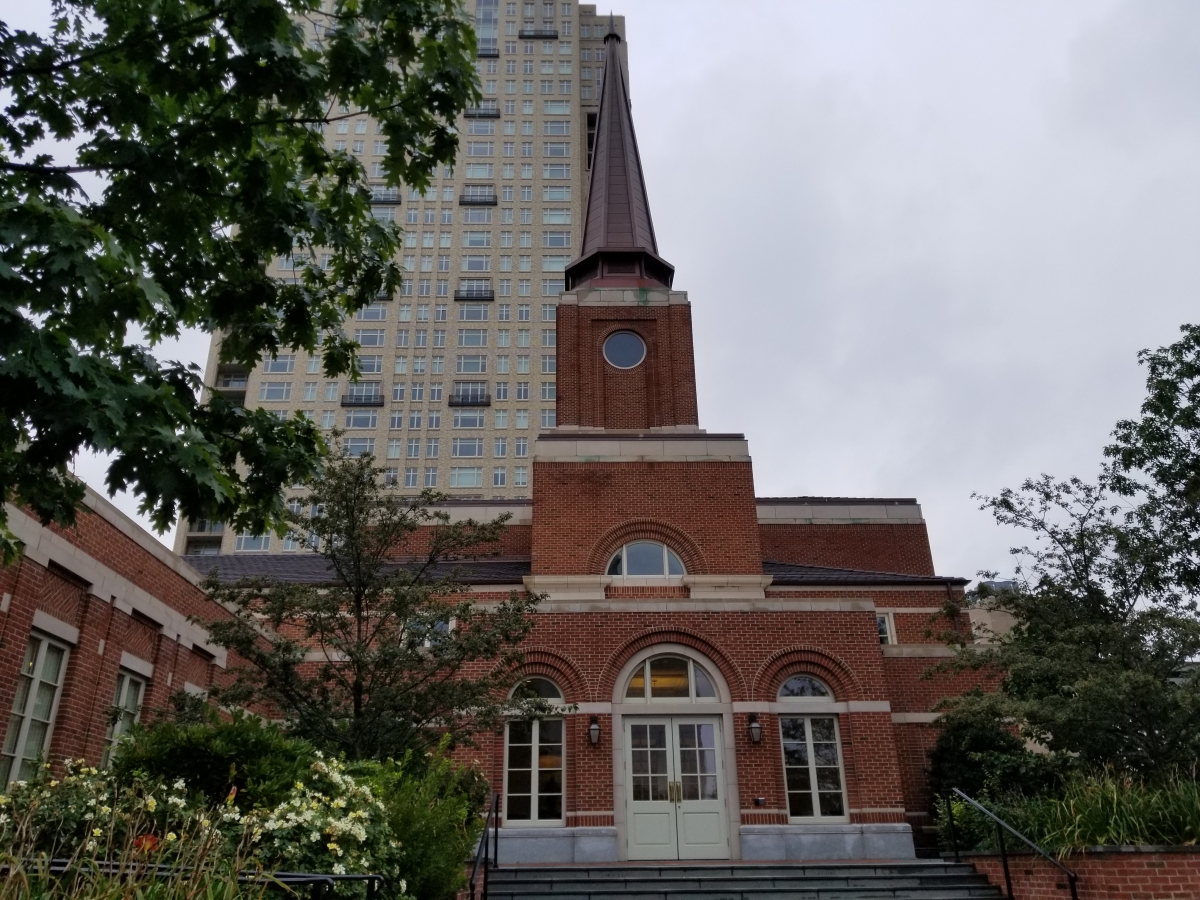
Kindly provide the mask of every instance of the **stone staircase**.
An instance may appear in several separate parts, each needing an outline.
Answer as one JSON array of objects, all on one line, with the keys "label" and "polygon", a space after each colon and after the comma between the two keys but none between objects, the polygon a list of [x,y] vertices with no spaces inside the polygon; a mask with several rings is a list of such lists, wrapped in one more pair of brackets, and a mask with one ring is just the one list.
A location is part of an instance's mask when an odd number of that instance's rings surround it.
[{"label": "stone staircase", "polygon": [[969,864],[923,860],[812,863],[624,864],[581,866],[517,866],[490,871],[489,900],[664,900],[675,896],[703,900],[964,900],[1001,897],[1001,892]]}]

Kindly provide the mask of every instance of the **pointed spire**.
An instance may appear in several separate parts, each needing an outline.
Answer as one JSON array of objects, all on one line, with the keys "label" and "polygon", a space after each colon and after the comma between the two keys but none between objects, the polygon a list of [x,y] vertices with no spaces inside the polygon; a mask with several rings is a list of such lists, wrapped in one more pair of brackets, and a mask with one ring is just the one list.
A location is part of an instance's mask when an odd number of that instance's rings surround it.
[{"label": "pointed spire", "polygon": [[605,66],[594,142],[588,201],[584,220],[581,255],[566,268],[566,286],[569,291],[589,284],[598,287],[671,287],[674,268],[659,257],[633,125],[629,97],[620,55],[620,38],[610,13],[608,33],[605,38]]}]

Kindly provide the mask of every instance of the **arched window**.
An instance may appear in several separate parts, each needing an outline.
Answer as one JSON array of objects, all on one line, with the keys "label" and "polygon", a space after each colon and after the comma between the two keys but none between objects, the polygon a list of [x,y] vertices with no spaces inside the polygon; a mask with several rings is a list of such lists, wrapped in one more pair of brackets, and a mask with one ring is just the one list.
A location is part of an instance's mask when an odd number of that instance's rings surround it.
[{"label": "arched window", "polygon": [[[508,723],[506,736],[504,817],[506,822],[523,822],[556,823],[564,821],[563,789],[564,781],[564,721],[560,718],[512,721]],[[534,676],[523,680],[514,687],[511,696],[536,697],[548,700],[563,700],[563,694],[557,685],[545,678]]]},{"label": "arched window", "polygon": [[818,679],[812,676],[803,674],[793,676],[787,679],[781,687],[778,694],[780,700],[803,698],[815,698],[832,699],[832,695],[827,686]]},{"label": "arched window", "polygon": [[702,666],[687,658],[676,656],[659,656],[646,660],[633,671],[624,696],[626,700],[665,700],[716,701],[718,697],[714,682]]},{"label": "arched window", "polygon": [[510,695],[516,697],[534,697],[551,700],[563,700],[563,693],[553,682],[545,678],[535,676],[523,680],[516,685]]},{"label": "arched window", "polygon": [[637,541],[623,545],[612,557],[606,571],[606,575],[615,576],[642,577],[658,577],[681,576],[686,573],[678,556],[666,546],[658,542],[648,541]]},{"label": "arched window", "polygon": [[[783,763],[789,815],[792,819],[846,819],[846,804],[838,723],[837,717],[832,715],[793,715],[781,714],[779,718],[783,753]],[[798,674],[787,679],[778,692],[778,701],[795,703],[798,710],[814,707],[809,701],[833,701],[833,696],[827,685],[812,675]]]}]

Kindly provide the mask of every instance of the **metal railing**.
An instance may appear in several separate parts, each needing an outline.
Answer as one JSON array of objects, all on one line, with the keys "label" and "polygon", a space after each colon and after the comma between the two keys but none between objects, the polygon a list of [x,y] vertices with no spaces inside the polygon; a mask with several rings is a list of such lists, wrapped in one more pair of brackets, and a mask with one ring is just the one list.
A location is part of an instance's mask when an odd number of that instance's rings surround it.
[{"label": "metal railing", "polygon": [[560,36],[558,30],[553,28],[537,27],[532,27],[528,28],[522,28],[519,32],[518,37],[524,39],[556,39]]},{"label": "metal railing", "polygon": [[[381,874],[337,874],[285,872],[261,872],[244,870],[237,873],[237,883],[285,887],[289,889],[308,886],[312,900],[331,897],[336,883],[363,881],[367,883],[366,900],[375,900],[385,880]],[[172,865],[114,860],[99,860],[45,859],[22,861],[26,869],[54,876],[62,876],[89,868],[101,875],[148,875],[155,878],[170,876],[180,868]],[[4,863],[0,868],[0,875],[7,876],[12,873],[13,865]],[[189,872],[191,867],[183,867]]]},{"label": "metal railing", "polygon": [[382,394],[373,394],[369,395],[347,395],[340,398],[340,405],[344,407],[380,407],[384,405],[384,399]]},{"label": "metal railing", "polygon": [[[488,900],[488,868],[499,868],[498,857],[498,823],[500,794],[495,793],[489,806],[485,820],[485,826],[476,853],[469,880],[469,888],[470,900]],[[483,868],[482,888],[477,896],[476,879],[482,861]],[[488,827],[492,827],[491,851],[489,855]]]},{"label": "metal railing", "polygon": [[448,400],[449,407],[486,407],[491,405],[491,394],[452,394]]},{"label": "metal railing", "polygon": [[482,106],[484,107],[467,108],[463,113],[464,117],[469,118],[499,118],[501,113],[498,107],[494,107]]},{"label": "metal railing", "polygon": [[498,197],[494,194],[464,194],[459,196],[458,201],[459,205],[470,206],[493,206],[498,205]]},{"label": "metal railing", "polygon": [[492,289],[469,289],[465,290],[455,290],[453,296],[454,301],[464,301],[479,300],[490,301],[495,299],[495,291]]},{"label": "metal railing", "polygon": [[[1005,877],[1007,900],[1015,900],[1012,883],[1004,834],[1006,830],[1064,873],[1067,878],[1072,900],[1078,900],[1077,887],[1078,876],[1074,871],[1065,866],[1028,838],[958,788],[953,788],[952,792],[995,823],[1003,872]],[[951,847],[956,862],[961,862],[961,858],[954,821],[952,796],[947,796],[946,801]]]}]

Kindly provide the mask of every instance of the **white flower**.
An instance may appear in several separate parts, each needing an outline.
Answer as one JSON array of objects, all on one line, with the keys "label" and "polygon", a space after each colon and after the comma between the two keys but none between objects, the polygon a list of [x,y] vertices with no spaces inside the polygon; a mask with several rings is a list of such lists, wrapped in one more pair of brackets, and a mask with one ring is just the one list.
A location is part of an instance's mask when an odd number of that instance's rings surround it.
[{"label": "white flower", "polygon": [[344,866],[340,864],[333,864],[332,870],[333,874],[338,875],[342,875],[346,874],[346,870]]},{"label": "white flower", "polygon": [[186,789],[186,784],[184,779],[180,778],[175,781],[173,785],[173,789],[182,791]]}]

